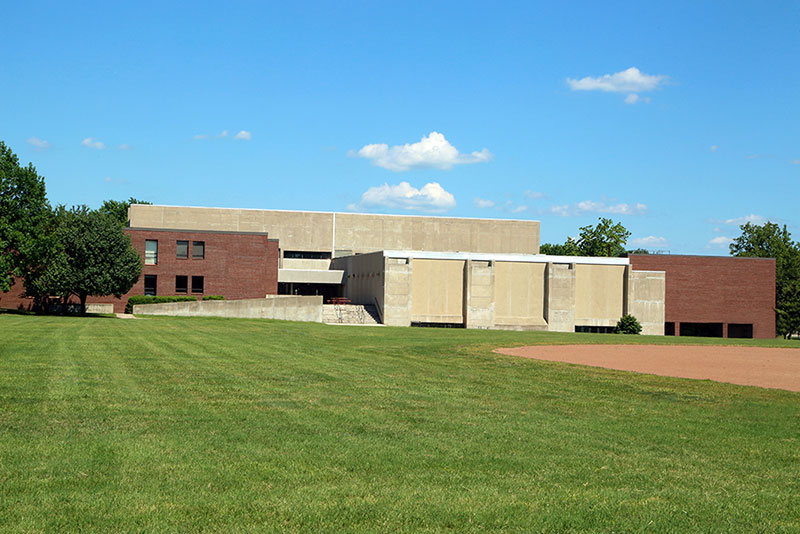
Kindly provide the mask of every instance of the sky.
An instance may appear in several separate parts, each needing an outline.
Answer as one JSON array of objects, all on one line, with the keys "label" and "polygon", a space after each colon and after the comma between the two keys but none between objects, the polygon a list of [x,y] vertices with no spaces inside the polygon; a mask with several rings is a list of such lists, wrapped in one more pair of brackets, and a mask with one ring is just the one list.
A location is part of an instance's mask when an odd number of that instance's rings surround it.
[{"label": "sky", "polygon": [[98,206],[106,199],[136,198],[167,205],[413,214],[539,220],[542,242],[560,243],[602,216],[624,224],[632,233],[627,246],[672,253],[726,255],[743,222],[784,224],[800,240],[800,210],[795,196],[800,185],[800,2],[528,2],[202,2],[71,3],[29,1],[3,6],[3,51],[0,62],[0,137],[26,164],[31,161],[44,178],[51,204]]}]

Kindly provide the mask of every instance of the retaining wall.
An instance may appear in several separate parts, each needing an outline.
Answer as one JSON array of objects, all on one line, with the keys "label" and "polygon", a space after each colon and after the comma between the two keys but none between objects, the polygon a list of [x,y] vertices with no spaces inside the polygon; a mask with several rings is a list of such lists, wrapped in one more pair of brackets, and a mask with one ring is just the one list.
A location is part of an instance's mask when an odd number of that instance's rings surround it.
[{"label": "retaining wall", "polygon": [[195,316],[241,318],[255,318],[313,322],[322,322],[322,296],[305,296],[271,295],[261,299],[246,299],[242,300],[181,302],[134,305],[133,310],[134,314],[177,316]]}]

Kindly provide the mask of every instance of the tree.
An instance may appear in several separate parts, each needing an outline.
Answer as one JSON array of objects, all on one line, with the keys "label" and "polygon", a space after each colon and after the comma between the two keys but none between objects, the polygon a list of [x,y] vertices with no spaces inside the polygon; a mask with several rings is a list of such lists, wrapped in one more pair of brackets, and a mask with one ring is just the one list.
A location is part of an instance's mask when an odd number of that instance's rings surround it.
[{"label": "tree", "polygon": [[26,284],[31,294],[59,296],[65,305],[70,296],[75,295],[80,301],[81,313],[85,313],[86,297],[112,295],[120,297],[129,291],[139,278],[142,270],[142,261],[138,252],[133,248],[129,237],[123,231],[118,220],[109,214],[90,210],[83,205],[68,210],[59,206],[54,217],[56,221],[52,244],[44,261],[44,267]]},{"label": "tree", "polygon": [[10,290],[15,277],[24,277],[31,271],[33,258],[38,257],[44,244],[42,239],[50,212],[50,207],[46,198],[44,179],[39,176],[31,163],[26,167],[21,167],[17,156],[0,140],[0,291],[6,292]]},{"label": "tree", "polygon": [[599,223],[595,226],[590,225],[581,227],[579,237],[577,243],[582,255],[589,256],[620,256],[625,254],[624,246],[631,234],[621,223],[614,224],[613,220],[604,218],[599,218]]},{"label": "tree", "polygon": [[98,211],[113,216],[122,226],[126,226],[128,221],[128,208],[133,204],[151,204],[150,202],[139,200],[131,196],[127,201],[122,201],[108,200],[104,201],[102,205]]},{"label": "tree", "polygon": [[763,225],[756,225],[748,222],[740,226],[742,235],[734,239],[730,246],[730,252],[732,256],[775,258],[776,262],[776,329],[778,333],[787,337],[800,330],[800,245],[792,240],[785,224],[782,229],[778,224],[768,222]]},{"label": "tree", "polygon": [[580,255],[580,250],[577,245],[577,243],[571,238],[569,236],[564,244],[555,244],[545,243],[540,246],[540,253],[549,255],[572,256]]},{"label": "tree", "polygon": [[636,317],[630,314],[626,314],[619,320],[615,328],[614,333],[619,334],[637,335],[641,333],[642,327]]}]

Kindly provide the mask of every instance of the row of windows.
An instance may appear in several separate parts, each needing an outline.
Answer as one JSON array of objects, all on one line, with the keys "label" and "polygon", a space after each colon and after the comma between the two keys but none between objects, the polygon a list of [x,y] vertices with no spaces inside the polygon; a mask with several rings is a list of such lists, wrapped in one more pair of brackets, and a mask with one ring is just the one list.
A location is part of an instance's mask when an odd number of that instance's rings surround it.
[{"label": "row of windows", "polygon": [[[145,240],[145,265],[154,265],[158,263],[158,240]],[[189,259],[189,240],[178,240],[176,243],[176,259]],[[203,259],[204,255],[205,245],[204,241],[192,241],[192,259]]]},{"label": "row of windows", "polygon": [[[153,296],[157,295],[157,275],[144,275],[144,295],[149,296]],[[177,275],[175,278],[175,294],[188,294],[188,287],[189,277],[185,275]],[[204,276],[191,276],[191,293],[196,294],[200,294],[204,292]]]}]

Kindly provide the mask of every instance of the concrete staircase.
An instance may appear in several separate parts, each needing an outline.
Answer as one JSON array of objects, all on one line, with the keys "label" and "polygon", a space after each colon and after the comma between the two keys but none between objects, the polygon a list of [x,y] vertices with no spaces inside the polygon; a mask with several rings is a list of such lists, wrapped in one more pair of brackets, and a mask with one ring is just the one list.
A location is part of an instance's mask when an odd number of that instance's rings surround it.
[{"label": "concrete staircase", "polygon": [[376,306],[372,305],[346,304],[323,304],[323,322],[331,324],[350,324],[377,325],[381,324],[378,315]]}]

